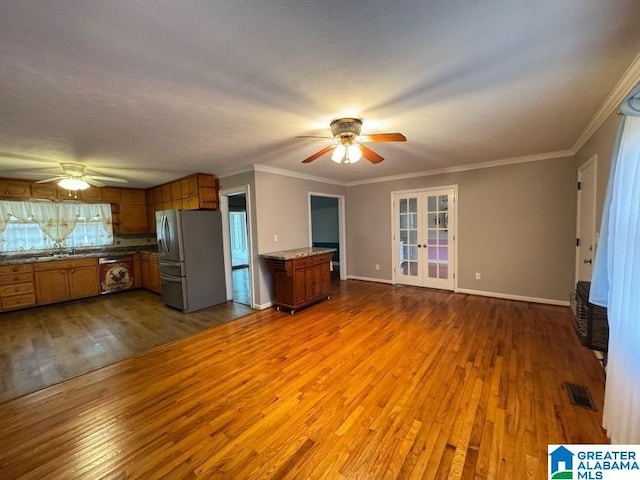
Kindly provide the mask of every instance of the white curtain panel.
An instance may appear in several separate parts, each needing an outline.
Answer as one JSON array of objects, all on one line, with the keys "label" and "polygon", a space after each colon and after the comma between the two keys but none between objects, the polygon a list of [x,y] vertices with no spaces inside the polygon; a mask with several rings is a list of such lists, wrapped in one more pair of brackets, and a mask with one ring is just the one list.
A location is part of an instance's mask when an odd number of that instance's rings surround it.
[{"label": "white curtain panel", "polygon": [[598,247],[596,254],[590,297],[590,302],[607,307],[609,327],[609,340],[603,426],[614,444],[640,444],[640,115],[640,84],[633,91],[621,108],[625,116],[618,135],[604,207]]}]

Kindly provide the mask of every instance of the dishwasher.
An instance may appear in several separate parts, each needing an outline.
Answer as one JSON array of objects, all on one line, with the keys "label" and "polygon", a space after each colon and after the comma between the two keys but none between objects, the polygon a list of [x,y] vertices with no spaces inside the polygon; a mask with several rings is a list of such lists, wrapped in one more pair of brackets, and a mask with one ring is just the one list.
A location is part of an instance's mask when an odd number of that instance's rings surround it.
[{"label": "dishwasher", "polygon": [[114,255],[107,257],[99,258],[98,262],[101,294],[105,294],[130,289],[134,287],[134,264],[132,255]]}]

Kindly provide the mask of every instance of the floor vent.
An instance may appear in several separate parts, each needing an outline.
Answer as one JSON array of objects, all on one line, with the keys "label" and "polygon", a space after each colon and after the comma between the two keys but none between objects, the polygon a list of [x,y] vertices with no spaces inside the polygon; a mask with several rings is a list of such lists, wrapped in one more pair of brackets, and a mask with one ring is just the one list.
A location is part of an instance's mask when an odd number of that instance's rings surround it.
[{"label": "floor vent", "polygon": [[565,382],[565,386],[571,402],[573,405],[592,410],[597,411],[593,401],[589,390],[586,386]]}]

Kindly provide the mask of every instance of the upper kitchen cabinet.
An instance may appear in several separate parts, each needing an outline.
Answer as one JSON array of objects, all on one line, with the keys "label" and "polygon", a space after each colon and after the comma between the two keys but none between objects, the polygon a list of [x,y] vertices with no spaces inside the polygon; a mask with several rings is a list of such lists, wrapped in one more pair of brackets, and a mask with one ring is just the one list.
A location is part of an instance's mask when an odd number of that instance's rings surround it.
[{"label": "upper kitchen cabinet", "polygon": [[102,191],[101,192],[102,201],[114,203],[119,203],[121,199],[121,188],[115,187],[101,187]]},{"label": "upper kitchen cabinet", "polygon": [[24,180],[4,179],[0,179],[0,198],[10,199],[21,198],[31,198],[31,182]]},{"label": "upper kitchen cabinet", "polygon": [[145,190],[139,189],[121,188],[120,212],[120,226],[118,234],[127,234],[148,233],[147,216],[146,195]]}]

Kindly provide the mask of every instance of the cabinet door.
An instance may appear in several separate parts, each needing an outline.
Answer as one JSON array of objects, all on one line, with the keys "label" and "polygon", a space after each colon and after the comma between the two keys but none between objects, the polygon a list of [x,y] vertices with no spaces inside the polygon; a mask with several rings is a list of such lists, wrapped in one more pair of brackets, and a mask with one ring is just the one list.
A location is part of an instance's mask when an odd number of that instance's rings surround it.
[{"label": "cabinet door", "polygon": [[125,204],[138,205],[142,205],[146,204],[146,195],[144,189],[121,188],[121,202]]},{"label": "cabinet door", "polygon": [[100,292],[98,274],[97,270],[95,266],[84,266],[80,267],[74,267],[68,270],[69,288],[69,297],[72,299],[81,298],[98,295]]},{"label": "cabinet door", "polygon": [[83,200],[99,201],[102,197],[100,188],[92,187],[88,188],[79,192],[79,197]]},{"label": "cabinet door", "polygon": [[27,198],[31,196],[30,186],[31,182],[27,181],[15,180],[11,180],[7,179],[5,180],[0,180],[0,197],[17,198]]},{"label": "cabinet door", "polygon": [[32,197],[38,199],[57,199],[57,188],[55,183],[37,184],[35,183],[31,185],[31,189]]},{"label": "cabinet door", "polygon": [[294,304],[297,305],[304,303],[307,299],[306,284],[306,269],[302,268],[294,271]]},{"label": "cabinet door", "polygon": [[158,294],[162,294],[162,286],[161,281],[159,264],[157,259],[154,255],[153,259],[150,263],[150,267],[149,272],[150,272],[151,290]]},{"label": "cabinet door", "polygon": [[147,220],[146,205],[127,205],[123,204],[121,208],[121,224],[120,233],[147,233]]},{"label": "cabinet door", "polygon": [[55,269],[35,272],[36,292],[36,296],[38,305],[60,302],[65,301],[69,299],[69,290],[66,269]]},{"label": "cabinet door", "polygon": [[112,202],[120,202],[121,193],[120,188],[116,187],[102,187],[101,196],[103,201]]},{"label": "cabinet door", "polygon": [[331,291],[331,274],[329,261],[325,263],[318,266],[320,271],[321,293],[323,295],[328,295]]},{"label": "cabinet door", "polygon": [[142,280],[142,287],[149,290],[151,285],[150,274],[150,263],[147,255],[143,255],[140,262],[141,273],[142,277],[141,282]]},{"label": "cabinet door", "polygon": [[312,298],[316,298],[322,295],[323,292],[322,287],[322,269],[323,265],[319,264],[314,266],[311,270],[312,270],[312,279],[311,292]]}]

